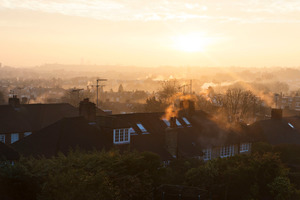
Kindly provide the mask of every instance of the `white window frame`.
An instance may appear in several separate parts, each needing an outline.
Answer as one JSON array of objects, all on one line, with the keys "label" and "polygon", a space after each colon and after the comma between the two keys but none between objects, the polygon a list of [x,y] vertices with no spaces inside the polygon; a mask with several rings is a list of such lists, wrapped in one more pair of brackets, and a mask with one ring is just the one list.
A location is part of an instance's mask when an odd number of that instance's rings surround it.
[{"label": "white window frame", "polygon": [[130,137],[131,133],[130,128],[125,128],[121,129],[114,129],[113,134],[113,140],[114,144],[126,144],[130,143]]},{"label": "white window frame", "polygon": [[24,132],[24,137],[26,137],[32,134],[32,132]]},{"label": "white window frame", "polygon": [[203,152],[203,159],[204,161],[211,160],[212,149],[210,148],[206,148],[208,149],[204,149]]},{"label": "white window frame", "polygon": [[141,123],[137,123],[138,128],[141,130],[142,134],[148,134],[148,132],[145,128]]},{"label": "white window frame", "polygon": [[226,146],[222,146],[220,149],[220,157],[222,158],[229,157],[234,155],[234,145],[230,145]]},{"label": "white window frame", "polygon": [[5,142],[5,134],[0,134],[0,142],[6,143]]},{"label": "white window frame", "polygon": [[19,133],[12,133],[11,136],[11,144],[13,144],[13,143],[18,141],[19,139]]},{"label": "white window frame", "polygon": [[251,143],[241,143],[240,146],[240,153],[245,152],[246,152],[250,151]]}]

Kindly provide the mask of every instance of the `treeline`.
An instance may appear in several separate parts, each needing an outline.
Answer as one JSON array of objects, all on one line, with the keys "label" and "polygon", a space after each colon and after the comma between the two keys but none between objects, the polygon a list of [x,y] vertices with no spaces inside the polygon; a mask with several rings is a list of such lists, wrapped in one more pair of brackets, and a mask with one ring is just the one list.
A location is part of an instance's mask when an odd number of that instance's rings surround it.
[{"label": "treeline", "polygon": [[[71,152],[67,156],[61,155],[48,159],[23,158],[13,165],[3,162],[0,169],[0,199],[29,200],[37,199],[42,200],[68,200],[97,199],[114,200],[163,199],[157,188],[162,184],[175,185],[181,185],[197,187],[206,192],[206,199],[299,199],[299,187],[290,181],[289,170],[280,160],[280,156],[269,149],[267,153],[259,153],[260,149],[253,155],[240,155],[229,158],[213,160],[205,163],[196,159],[178,159],[171,162],[167,167],[163,166],[159,157],[151,153],[140,153],[134,152],[120,153],[116,151],[104,152]],[[196,195],[194,199],[198,199]]]}]

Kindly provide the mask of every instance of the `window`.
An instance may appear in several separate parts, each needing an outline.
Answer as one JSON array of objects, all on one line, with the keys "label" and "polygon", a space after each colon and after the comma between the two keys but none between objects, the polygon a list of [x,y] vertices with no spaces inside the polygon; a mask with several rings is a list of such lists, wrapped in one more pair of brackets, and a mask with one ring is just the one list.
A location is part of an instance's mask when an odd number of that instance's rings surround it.
[{"label": "window", "polygon": [[182,117],[183,121],[187,124],[188,127],[191,127],[191,123],[186,119],[188,118]]},{"label": "window", "polygon": [[163,120],[168,127],[170,127],[170,123],[169,120],[165,119],[163,119]]},{"label": "window", "polygon": [[294,126],[290,123],[288,123],[289,126],[294,129]]},{"label": "window", "polygon": [[211,148],[207,148],[209,149],[204,149],[203,152],[203,160],[207,161],[205,160],[211,160]]},{"label": "window", "polygon": [[147,134],[148,132],[147,131],[141,123],[137,123],[138,128],[140,129],[143,134]]},{"label": "window", "polygon": [[5,142],[5,134],[0,134],[0,142],[6,143]]},{"label": "window", "polygon": [[11,134],[11,144],[19,140],[19,134],[18,133],[15,133]]},{"label": "window", "polygon": [[176,119],[176,124],[178,127],[182,127],[181,123],[177,120],[179,119]]},{"label": "window", "polygon": [[130,134],[131,132],[129,128],[124,128],[126,129],[114,129],[114,141],[112,141],[116,144],[120,144],[129,143],[130,141]]},{"label": "window", "polygon": [[240,145],[240,152],[248,152],[250,149],[251,144],[249,143],[243,143],[241,144]]},{"label": "window", "polygon": [[228,146],[221,147],[220,152],[220,156],[221,158],[233,156],[234,154],[234,146],[232,145]]},{"label": "window", "polygon": [[32,134],[32,132],[25,132],[24,135],[24,137],[28,136]]}]

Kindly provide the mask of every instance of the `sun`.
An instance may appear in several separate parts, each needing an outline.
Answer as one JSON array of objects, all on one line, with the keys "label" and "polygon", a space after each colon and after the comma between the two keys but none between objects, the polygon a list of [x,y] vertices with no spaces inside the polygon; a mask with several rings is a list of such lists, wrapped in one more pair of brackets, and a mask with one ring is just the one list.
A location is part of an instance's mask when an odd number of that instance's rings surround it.
[{"label": "sun", "polygon": [[205,47],[210,43],[210,39],[200,34],[186,34],[188,35],[183,35],[177,36],[173,38],[174,46],[175,49],[186,52],[201,52],[205,51]]}]

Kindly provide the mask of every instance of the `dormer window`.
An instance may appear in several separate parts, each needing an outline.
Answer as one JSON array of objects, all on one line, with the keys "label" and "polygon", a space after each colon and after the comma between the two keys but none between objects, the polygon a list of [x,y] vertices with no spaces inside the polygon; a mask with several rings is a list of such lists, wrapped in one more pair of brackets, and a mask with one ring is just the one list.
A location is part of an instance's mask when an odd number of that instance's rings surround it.
[{"label": "dormer window", "polygon": [[141,123],[137,123],[138,128],[140,129],[143,134],[148,134],[148,132],[147,131]]},{"label": "dormer window", "polygon": [[186,119],[188,118],[182,117],[183,121],[187,124],[188,127],[191,127],[191,123]]},{"label": "dormer window", "polygon": [[125,128],[123,129],[114,129],[114,133],[113,133],[114,135],[113,136],[114,144],[125,144],[130,143],[130,130],[129,128]]},{"label": "dormer window", "polygon": [[170,123],[169,120],[165,119],[163,119],[163,120],[168,127],[170,127]]}]

